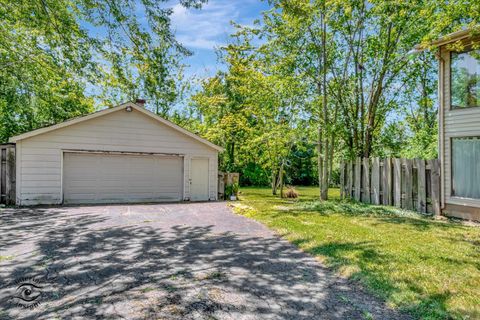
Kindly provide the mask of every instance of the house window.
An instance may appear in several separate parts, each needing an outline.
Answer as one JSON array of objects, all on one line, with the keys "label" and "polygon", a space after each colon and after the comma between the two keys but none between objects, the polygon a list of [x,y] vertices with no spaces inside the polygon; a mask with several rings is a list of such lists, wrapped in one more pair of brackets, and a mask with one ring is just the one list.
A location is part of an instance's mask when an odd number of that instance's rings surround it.
[{"label": "house window", "polygon": [[451,52],[451,103],[452,109],[460,108],[479,107],[480,105],[480,49],[463,52]]},{"label": "house window", "polygon": [[480,137],[470,137],[468,138],[452,138],[452,195],[454,196],[467,198],[480,199]]}]

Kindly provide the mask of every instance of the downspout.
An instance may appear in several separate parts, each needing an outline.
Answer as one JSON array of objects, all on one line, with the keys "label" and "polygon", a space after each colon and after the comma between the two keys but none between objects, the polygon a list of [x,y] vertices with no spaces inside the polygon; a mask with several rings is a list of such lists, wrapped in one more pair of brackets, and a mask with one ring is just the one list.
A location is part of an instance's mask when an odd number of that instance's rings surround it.
[{"label": "downspout", "polygon": [[439,122],[438,120],[439,126],[438,125],[439,135],[439,141],[440,175],[440,203],[440,208],[442,212],[445,207],[445,172],[444,165],[445,149],[444,145],[445,141],[444,136],[444,121],[445,103],[444,99],[445,81],[445,61],[442,56],[443,49],[442,45],[438,51],[437,57],[439,62],[439,77],[438,86],[439,108],[438,112]]}]

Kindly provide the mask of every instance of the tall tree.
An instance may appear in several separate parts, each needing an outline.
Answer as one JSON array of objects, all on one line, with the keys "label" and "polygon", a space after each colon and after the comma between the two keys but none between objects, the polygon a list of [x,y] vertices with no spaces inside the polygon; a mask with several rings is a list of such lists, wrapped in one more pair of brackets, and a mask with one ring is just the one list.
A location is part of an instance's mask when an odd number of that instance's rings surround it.
[{"label": "tall tree", "polygon": [[264,47],[269,50],[271,60],[275,62],[279,67],[290,71],[297,81],[304,83],[306,87],[307,97],[303,102],[305,114],[310,116],[314,120],[317,136],[318,171],[320,188],[320,198],[326,200],[328,196],[329,181],[331,174],[331,165],[334,153],[336,130],[334,130],[337,106],[329,101],[329,90],[328,85],[331,76],[329,70],[332,60],[330,45],[331,36],[328,25],[331,13],[331,4],[326,1],[316,0],[318,1],[297,0],[283,1],[269,1],[273,6],[272,10],[264,14],[264,27],[262,31],[263,38],[267,41]]},{"label": "tall tree", "polygon": [[[159,113],[166,115],[179,93],[178,76],[181,71],[181,58],[191,53],[176,41],[170,25],[171,9],[165,5],[170,1],[130,0],[74,0],[64,1],[48,0],[16,1],[0,0],[0,122],[0,139],[4,141],[14,134],[41,126],[51,124],[92,110],[95,102],[110,105],[126,100],[141,97],[147,98],[150,107]],[[207,0],[180,0],[181,4],[187,7],[198,7]]]},{"label": "tall tree", "polygon": [[229,170],[241,170],[254,164],[264,172],[270,172],[272,191],[275,195],[279,186],[281,191],[284,180],[284,173],[289,164],[288,158],[293,148],[301,139],[302,128],[297,125],[302,108],[304,85],[286,69],[280,68],[271,60],[268,48],[252,46],[251,40],[259,30],[237,26],[237,31],[231,44],[223,48],[221,56],[228,70],[220,72],[215,76],[203,82],[202,89],[192,99],[192,106],[199,118],[201,131],[204,135],[225,146],[227,151],[224,157],[222,168]]}]

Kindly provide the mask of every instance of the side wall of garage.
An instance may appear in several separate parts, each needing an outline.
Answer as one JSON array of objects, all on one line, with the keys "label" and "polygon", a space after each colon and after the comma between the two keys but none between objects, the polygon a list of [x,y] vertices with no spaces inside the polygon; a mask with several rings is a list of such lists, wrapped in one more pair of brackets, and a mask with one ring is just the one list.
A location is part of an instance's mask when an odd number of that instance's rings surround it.
[{"label": "side wall of garage", "polygon": [[190,199],[190,162],[192,158],[209,158],[209,195],[211,200],[217,199],[218,151],[136,110],[128,112],[123,109],[102,116],[18,141],[16,145],[17,159],[17,205],[62,204],[63,155],[65,151],[122,152],[147,154],[152,153],[178,155],[182,156],[184,161],[183,199]]}]

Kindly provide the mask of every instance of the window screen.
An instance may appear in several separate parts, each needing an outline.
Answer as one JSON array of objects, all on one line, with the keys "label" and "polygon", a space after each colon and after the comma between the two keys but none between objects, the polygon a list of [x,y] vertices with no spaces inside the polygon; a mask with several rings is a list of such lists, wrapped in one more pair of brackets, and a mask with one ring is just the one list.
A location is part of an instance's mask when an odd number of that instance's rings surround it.
[{"label": "window screen", "polygon": [[480,199],[480,137],[474,137],[470,138],[452,138],[452,195],[467,198]]}]

